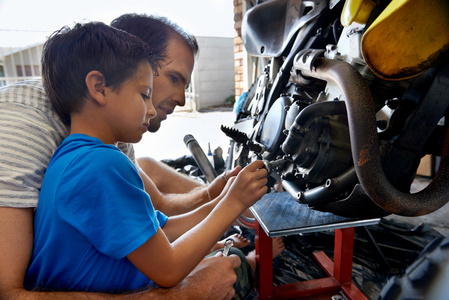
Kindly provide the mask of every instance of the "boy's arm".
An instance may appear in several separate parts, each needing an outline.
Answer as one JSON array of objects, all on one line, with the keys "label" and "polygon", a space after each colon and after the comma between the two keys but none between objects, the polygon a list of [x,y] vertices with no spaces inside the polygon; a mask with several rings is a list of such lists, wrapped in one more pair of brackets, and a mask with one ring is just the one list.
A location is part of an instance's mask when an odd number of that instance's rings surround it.
[{"label": "boy's arm", "polygon": [[215,257],[209,258],[200,263],[179,285],[169,289],[160,288],[138,292],[126,295],[118,295],[82,292],[34,292],[26,291],[23,287],[23,280],[32,250],[33,242],[33,216],[34,212],[32,208],[10,208],[0,207],[0,299],[17,300],[25,299],[29,300],[52,299],[90,299],[94,300],[111,299],[179,299],[186,297],[193,299],[205,298],[210,299],[231,299],[234,294],[233,285],[236,279],[234,268],[238,267],[240,263],[237,257]]},{"label": "boy's arm", "polygon": [[[231,179],[227,184],[223,179],[219,179],[226,183],[220,194],[211,201],[197,208],[186,213],[180,214],[170,217],[162,229],[170,242],[175,241],[179,237],[197,225],[207,217],[215,207],[223,198],[226,194],[229,189],[231,184]],[[237,176],[241,169],[238,165],[234,170],[227,172],[230,179],[231,177]]]},{"label": "boy's arm", "polygon": [[[138,162],[140,169],[139,173],[144,183],[145,189],[150,196],[152,202],[155,209],[162,211],[166,215],[170,216],[182,214],[193,210],[215,198],[221,193],[226,183],[221,176],[217,177],[211,184],[207,185],[196,183],[192,185],[193,180],[184,174],[180,174],[170,167],[149,158],[139,158]],[[168,185],[173,186],[173,190],[169,193],[167,188],[160,188]],[[227,177],[233,176],[229,170]]]},{"label": "boy's arm", "polygon": [[[141,246],[127,256],[130,261],[144,274],[158,285],[167,287],[176,285],[196,266],[233,222],[245,209],[253,204],[267,192],[267,169],[262,169],[264,165],[262,161],[256,161],[246,167],[237,176],[230,179],[230,186],[222,200],[218,202],[210,214],[200,223],[181,236],[171,244],[160,228],[152,237]],[[172,226],[169,218],[165,226]]]}]

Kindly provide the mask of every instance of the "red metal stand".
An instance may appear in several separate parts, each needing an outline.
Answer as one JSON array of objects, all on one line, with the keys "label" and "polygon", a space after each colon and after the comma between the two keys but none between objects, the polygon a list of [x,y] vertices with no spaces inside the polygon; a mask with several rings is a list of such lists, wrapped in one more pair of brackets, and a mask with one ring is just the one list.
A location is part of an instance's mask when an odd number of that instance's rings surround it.
[{"label": "red metal stand", "polygon": [[255,233],[255,237],[256,255],[259,269],[256,275],[256,290],[258,291],[260,299],[285,299],[297,297],[304,297],[326,293],[334,291],[342,291],[348,299],[359,300],[368,298],[351,282],[352,272],[352,265],[354,238],[354,227],[335,230],[334,255],[334,262],[322,251],[313,253],[315,259],[328,275],[329,277],[294,283],[277,286],[273,286],[272,242],[256,220]]}]

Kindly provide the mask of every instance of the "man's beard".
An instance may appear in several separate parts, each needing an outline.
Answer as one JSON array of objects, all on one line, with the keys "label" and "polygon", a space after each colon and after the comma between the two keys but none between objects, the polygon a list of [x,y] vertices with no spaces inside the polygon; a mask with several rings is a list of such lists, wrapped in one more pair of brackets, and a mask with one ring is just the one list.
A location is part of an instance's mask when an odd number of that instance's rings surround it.
[{"label": "man's beard", "polygon": [[155,119],[150,120],[150,123],[148,127],[147,128],[148,131],[153,133],[158,131],[161,125],[161,121],[156,118],[158,117],[153,118]]}]

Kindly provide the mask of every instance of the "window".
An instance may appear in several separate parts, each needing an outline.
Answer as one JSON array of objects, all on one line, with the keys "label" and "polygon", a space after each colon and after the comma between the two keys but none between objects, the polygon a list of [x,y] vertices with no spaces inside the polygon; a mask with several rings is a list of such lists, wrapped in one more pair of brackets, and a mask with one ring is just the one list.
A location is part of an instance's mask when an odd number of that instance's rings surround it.
[{"label": "window", "polygon": [[17,65],[16,68],[18,77],[29,77],[33,76],[32,71],[32,67],[34,70],[34,76],[39,76],[40,74],[40,67],[37,65],[29,66],[31,65],[20,66],[22,65]]}]

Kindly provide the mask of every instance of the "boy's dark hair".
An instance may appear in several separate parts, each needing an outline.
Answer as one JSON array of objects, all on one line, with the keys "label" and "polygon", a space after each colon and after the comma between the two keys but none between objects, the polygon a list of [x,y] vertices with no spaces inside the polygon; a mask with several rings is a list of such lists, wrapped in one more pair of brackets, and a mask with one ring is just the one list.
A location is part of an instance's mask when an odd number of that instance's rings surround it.
[{"label": "boy's dark hair", "polygon": [[140,62],[148,61],[156,73],[163,58],[163,51],[152,49],[140,39],[128,33],[109,26],[100,22],[91,22],[83,24],[77,24],[71,29],[66,26],[52,34],[44,44],[42,56],[42,76],[45,89],[56,111],[66,125],[70,125],[70,113],[79,111],[88,92],[85,80],[86,75],[96,69],[104,75],[106,86],[118,89],[120,85],[136,74]]},{"label": "boy's dark hair", "polygon": [[111,26],[125,31],[138,37],[148,44],[155,52],[165,52],[169,39],[178,37],[182,39],[190,48],[195,57],[199,51],[199,47],[195,36],[189,33],[185,30],[165,17],[162,17],[153,15],[149,16],[145,14],[125,14],[111,21]]}]

